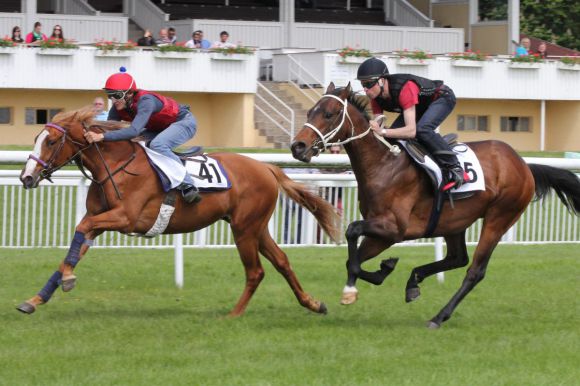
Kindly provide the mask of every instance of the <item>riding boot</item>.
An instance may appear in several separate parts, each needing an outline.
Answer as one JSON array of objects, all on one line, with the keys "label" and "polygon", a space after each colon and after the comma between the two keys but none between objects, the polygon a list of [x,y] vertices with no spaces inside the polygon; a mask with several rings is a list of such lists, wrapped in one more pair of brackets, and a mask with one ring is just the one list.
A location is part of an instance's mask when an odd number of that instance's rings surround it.
[{"label": "riding boot", "polygon": [[465,172],[461,166],[455,153],[449,150],[437,150],[433,151],[433,155],[442,170],[443,178],[443,186],[442,190],[446,191],[452,188],[460,188],[464,183],[469,181],[469,176]]},{"label": "riding boot", "polygon": [[181,183],[176,189],[181,191],[184,201],[189,204],[193,203],[197,203],[201,201],[202,197],[199,193],[199,190],[193,185],[185,183]]}]

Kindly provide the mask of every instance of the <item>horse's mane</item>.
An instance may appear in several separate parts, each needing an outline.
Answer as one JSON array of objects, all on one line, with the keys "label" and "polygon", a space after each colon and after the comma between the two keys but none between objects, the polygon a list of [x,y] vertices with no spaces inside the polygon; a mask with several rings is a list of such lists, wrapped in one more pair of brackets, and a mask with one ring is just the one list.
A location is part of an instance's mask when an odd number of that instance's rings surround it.
[{"label": "horse's mane", "polygon": [[[357,109],[358,111],[362,113],[365,118],[369,121],[372,119],[367,109],[369,104],[369,101],[367,97],[356,94],[354,91],[350,91],[347,97],[347,101]],[[331,94],[338,96],[344,89],[344,87],[340,88],[336,88]]]},{"label": "horse's mane", "polygon": [[53,122],[57,123],[75,121],[83,123],[88,127],[98,127],[105,131],[116,130],[122,128],[127,127],[129,123],[118,121],[98,121],[94,119],[96,114],[92,106],[88,105],[76,110],[67,111],[58,113],[53,119]]}]

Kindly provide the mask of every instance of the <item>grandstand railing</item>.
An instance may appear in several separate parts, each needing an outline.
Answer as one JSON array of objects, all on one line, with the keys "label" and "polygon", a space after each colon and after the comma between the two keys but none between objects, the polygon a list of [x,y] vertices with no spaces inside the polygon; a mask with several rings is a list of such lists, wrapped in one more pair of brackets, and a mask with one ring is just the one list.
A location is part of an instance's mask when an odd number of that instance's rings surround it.
[{"label": "grandstand railing", "polygon": [[433,27],[433,21],[426,16],[406,0],[384,0],[384,7],[386,18],[398,25],[404,26],[425,27]]},{"label": "grandstand railing", "polygon": [[[259,112],[269,121],[292,138],[294,137],[295,123],[295,111],[258,81],[257,85],[258,87],[255,96],[256,100],[255,109]],[[280,120],[286,123],[286,124],[281,123]]]},{"label": "grandstand railing", "polygon": [[[53,26],[59,23],[63,28],[64,36],[68,39],[72,39],[79,42],[87,42],[91,43],[101,39],[108,40],[127,41],[128,37],[128,18],[123,16],[105,16],[58,14],[35,14],[35,21],[41,22],[47,35]],[[0,13],[0,31],[6,31],[5,35],[9,35],[8,31],[11,31],[13,27],[17,25],[23,27],[26,23],[26,15],[22,13]]]},{"label": "grandstand railing", "polygon": [[[149,0],[125,0],[126,2],[125,11],[132,20],[143,29],[147,29],[156,34],[169,20],[169,14],[165,13]],[[187,35],[181,35],[184,36],[191,36],[192,29]]]},{"label": "grandstand railing", "polygon": [[63,7],[60,9],[57,8],[56,13],[59,13],[67,15],[100,15],[100,11],[98,11],[94,8],[85,0],[70,0],[62,2],[57,2],[57,7]]},{"label": "grandstand railing", "polygon": [[[60,171],[54,175],[54,185],[43,181],[38,189],[24,190],[18,178],[20,170],[2,170],[0,174],[0,247],[13,248],[46,247],[69,247],[75,227],[85,213],[85,200],[89,183],[77,170]],[[548,198],[532,203],[517,223],[503,236],[502,243],[580,243],[580,219],[569,213],[554,193]],[[283,246],[334,245],[319,229],[312,215],[281,194],[278,205],[269,223],[269,229],[275,240]],[[288,174],[294,179],[309,185],[337,208],[342,214],[345,225],[361,218],[358,208],[358,194],[356,182],[352,174],[326,174],[312,169],[312,174]],[[181,236],[183,247],[233,247],[234,241],[229,226],[225,221],[220,221],[207,228]],[[168,248],[173,247],[176,240],[173,235],[164,235],[151,239],[131,237],[114,232],[106,232],[97,239],[95,247],[150,247]],[[580,170],[580,160],[534,158],[527,161]],[[246,154],[250,157],[269,162],[280,162],[289,164],[295,162],[289,154]],[[348,158],[344,155],[321,155],[314,163],[348,165]],[[466,239],[469,244],[477,243],[481,229],[481,219],[468,228]],[[10,160],[24,163],[24,152],[0,152],[0,160]],[[402,244],[409,245],[434,245],[435,239],[422,239]]]}]

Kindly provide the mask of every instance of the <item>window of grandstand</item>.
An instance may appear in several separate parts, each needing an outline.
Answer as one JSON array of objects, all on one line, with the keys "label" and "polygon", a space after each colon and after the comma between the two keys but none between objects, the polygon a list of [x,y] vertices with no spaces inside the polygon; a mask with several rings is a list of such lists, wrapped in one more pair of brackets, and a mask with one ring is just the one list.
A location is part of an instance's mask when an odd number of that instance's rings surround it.
[{"label": "window of grandstand", "polygon": [[500,119],[500,128],[502,132],[531,132],[531,117],[520,117],[512,116],[506,117],[502,116]]},{"label": "window of grandstand", "polygon": [[464,115],[457,115],[457,131],[488,131],[488,116]]},{"label": "window of grandstand", "polygon": [[30,125],[41,124],[45,124],[50,122],[55,115],[64,110],[60,108],[26,108],[25,111],[25,124]]},{"label": "window of grandstand", "polygon": [[0,124],[11,124],[12,120],[12,109],[9,107],[0,107]]}]

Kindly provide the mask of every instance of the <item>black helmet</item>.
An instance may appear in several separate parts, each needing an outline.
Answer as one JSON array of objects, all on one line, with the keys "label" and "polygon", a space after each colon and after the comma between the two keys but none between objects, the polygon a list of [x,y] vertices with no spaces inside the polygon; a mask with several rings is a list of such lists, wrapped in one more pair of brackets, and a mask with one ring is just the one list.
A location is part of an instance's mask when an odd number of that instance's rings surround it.
[{"label": "black helmet", "polygon": [[384,62],[374,57],[371,57],[363,62],[359,67],[357,73],[357,80],[368,80],[377,79],[385,75],[388,75],[389,73],[387,66]]}]

